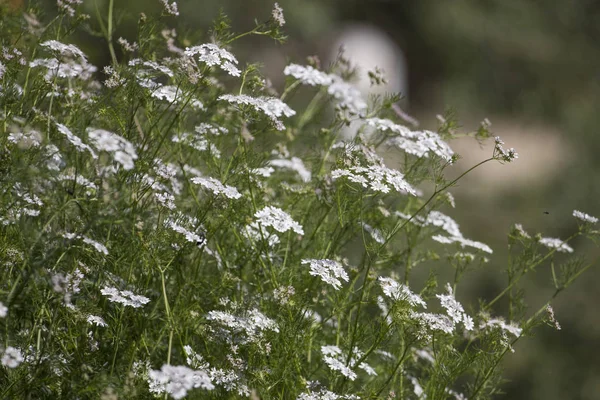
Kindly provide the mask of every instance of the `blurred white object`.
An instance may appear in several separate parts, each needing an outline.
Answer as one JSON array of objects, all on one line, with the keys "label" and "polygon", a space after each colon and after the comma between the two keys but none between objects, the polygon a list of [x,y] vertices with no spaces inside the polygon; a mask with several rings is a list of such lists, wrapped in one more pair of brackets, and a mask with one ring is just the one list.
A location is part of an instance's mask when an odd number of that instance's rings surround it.
[{"label": "blurred white object", "polygon": [[[351,24],[342,28],[336,36],[337,37],[330,51],[330,59],[334,60],[341,46],[345,47],[345,55],[351,62],[359,68],[357,79],[354,83],[366,99],[369,93],[400,93],[406,98],[408,93],[407,64],[403,52],[385,32],[373,25],[363,24]],[[385,72],[388,83],[384,85],[371,87],[368,72],[374,71],[377,66]]]},{"label": "blurred white object", "polygon": [[[368,99],[369,94],[400,93],[404,98],[403,104],[407,105],[408,87],[407,65],[405,57],[401,49],[384,31],[373,25],[367,24],[350,24],[345,26],[336,34],[336,38],[329,52],[330,61],[335,60],[340,48],[343,47],[345,56],[358,70],[353,83],[360,91],[364,99]],[[376,66],[382,70],[388,83],[372,87],[368,74],[369,71],[375,71]],[[349,138],[353,136],[357,127],[352,126],[344,130],[344,137]]]}]

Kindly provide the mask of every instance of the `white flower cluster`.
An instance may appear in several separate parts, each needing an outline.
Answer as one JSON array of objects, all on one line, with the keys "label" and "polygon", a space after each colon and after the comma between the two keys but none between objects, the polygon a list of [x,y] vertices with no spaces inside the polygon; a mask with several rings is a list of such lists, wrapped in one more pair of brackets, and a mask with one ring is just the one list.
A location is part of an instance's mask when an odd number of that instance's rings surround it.
[{"label": "white flower cluster", "polygon": [[272,12],[272,17],[276,24],[281,27],[285,25],[285,21],[283,13],[283,9],[280,7],[278,3],[274,3],[273,9]]},{"label": "white flower cluster", "polygon": [[20,349],[10,346],[8,346],[5,350],[3,355],[0,361],[2,365],[8,368],[15,368],[19,366],[24,360],[23,356]]},{"label": "white flower cluster", "polygon": [[44,79],[48,82],[52,82],[55,77],[86,80],[89,80],[97,70],[96,67],[84,61],[78,62],[71,60],[66,60],[60,61],[54,58],[48,59],[35,59],[30,62],[30,67],[34,68],[37,67],[43,67],[47,69]]},{"label": "white flower cluster", "polygon": [[53,284],[53,290],[58,293],[65,293],[63,298],[65,306],[74,309],[74,307],[71,303],[71,299],[73,295],[80,292],[80,285],[85,277],[79,268],[76,268],[74,272],[67,274],[66,276],[61,273],[57,273],[52,276],[51,280]]},{"label": "white flower cluster", "polygon": [[195,127],[195,131],[200,135],[204,135],[208,133],[215,136],[219,136],[222,134],[228,134],[229,132],[227,128],[218,125],[206,123],[201,123]]},{"label": "white flower cluster", "polygon": [[573,216],[581,221],[585,223],[595,224],[598,222],[598,218],[582,212],[577,210],[573,210]]},{"label": "white flower cluster", "polygon": [[365,188],[384,193],[388,193],[393,189],[398,192],[403,194],[407,193],[416,196],[417,192],[409,183],[404,180],[404,175],[398,171],[384,166],[377,165],[373,165],[368,167],[355,166],[347,169],[336,169],[331,172],[331,177],[335,180],[341,177],[345,177],[352,182],[360,183]]},{"label": "white flower cluster", "polygon": [[450,147],[437,133],[429,131],[420,131],[416,132],[412,132],[412,136],[398,136],[388,139],[387,143],[405,151],[406,153],[414,155],[420,158],[424,157],[428,158],[430,154],[434,154],[448,162],[452,162],[454,153]]},{"label": "white flower cluster", "polygon": [[[186,101],[184,94],[180,88],[176,86],[170,85],[159,85],[151,91],[151,96],[158,99],[163,100],[169,103],[174,104],[180,104]],[[200,109],[200,110],[204,108],[202,102],[196,99],[191,99],[187,104],[196,109]]]},{"label": "white flower cluster", "polygon": [[[221,386],[227,391],[237,392],[241,396],[247,397],[250,395],[250,391],[247,386],[247,385],[242,382],[242,375],[236,371],[219,369],[210,366],[201,355],[195,352],[189,345],[185,345],[184,350],[186,357],[186,363],[195,370],[203,371],[207,374],[213,385],[217,386]],[[237,348],[237,345],[233,345],[232,348]]]},{"label": "white flower cluster", "polygon": [[359,400],[360,398],[355,395],[339,395],[333,392],[329,391],[325,389],[321,389],[317,391],[313,390],[309,390],[309,392],[300,394],[295,400],[339,400],[337,399],[344,400]]},{"label": "white flower cluster", "polygon": [[88,137],[97,150],[111,153],[115,161],[122,165],[125,170],[130,170],[134,168],[134,162],[138,157],[135,148],[131,142],[114,133],[102,129],[92,128],[87,128]]},{"label": "white flower cluster", "polygon": [[427,330],[440,331],[449,334],[453,334],[455,324],[448,316],[440,314],[429,313],[423,312],[411,312],[410,317],[414,320],[419,323],[420,326],[425,329],[424,331],[418,334],[423,338],[429,339],[430,335]]},{"label": "white flower cluster", "polygon": [[302,265],[310,264],[310,275],[321,277],[322,281],[331,285],[338,291],[341,287],[341,283],[340,279],[348,282],[349,278],[342,265],[337,261],[326,259],[304,259],[300,261]]},{"label": "white flower cluster", "polygon": [[366,125],[370,126],[380,131],[389,131],[400,136],[411,139],[415,139],[419,136],[419,132],[415,132],[406,127],[402,125],[397,124],[392,121],[388,119],[374,118],[369,118],[365,120]]},{"label": "white flower cluster", "polygon": [[394,300],[399,301],[405,301],[414,307],[419,306],[427,308],[425,301],[419,295],[412,292],[409,287],[403,284],[397,282],[393,279],[388,277],[379,277],[378,280],[383,291],[386,296]]},{"label": "white flower cluster", "polygon": [[353,85],[345,81],[337,75],[333,74],[328,74],[318,70],[310,66],[303,66],[296,64],[290,64],[284,70],[285,75],[290,75],[304,83],[313,86],[318,85],[327,86],[329,94],[334,98],[341,109],[346,110],[352,114],[357,115],[362,115],[367,109],[367,104],[364,100],[359,90]]},{"label": "white flower cluster", "polygon": [[175,210],[176,208],[175,201],[175,197],[171,194],[167,192],[162,192],[164,193],[154,193],[154,196],[158,203],[167,208],[170,210]]},{"label": "white flower cluster", "polygon": [[198,133],[192,133],[184,132],[177,135],[174,135],[171,140],[175,143],[181,143],[191,147],[198,151],[204,152],[205,151],[210,151],[211,155],[216,158],[220,158],[221,154],[218,148],[212,144],[204,134]]},{"label": "white flower cluster", "polygon": [[72,233],[67,232],[62,235],[62,236],[67,239],[72,240],[76,239],[80,239],[85,243],[91,245],[98,252],[102,254],[107,255],[109,254],[108,249],[102,244],[98,242],[83,235],[80,235]]},{"label": "white flower cluster", "polygon": [[469,331],[473,329],[474,325],[473,319],[468,315],[464,312],[463,306],[455,299],[452,288],[448,283],[446,287],[448,294],[444,295],[436,295],[436,297],[440,299],[440,303],[454,323],[457,324],[462,322],[466,330]]},{"label": "white flower cluster", "polygon": [[233,76],[240,77],[241,71],[236,66],[238,63],[237,59],[227,50],[219,48],[216,44],[209,43],[185,49],[185,56],[192,57],[198,54],[198,61],[205,63],[209,66],[220,66],[220,68]]},{"label": "white flower cluster", "polygon": [[340,77],[336,75],[332,75],[333,83],[328,86],[328,92],[337,102],[337,106],[341,108],[342,110],[347,111],[351,114],[362,115],[367,111],[367,104],[360,92],[355,86],[345,81]]},{"label": "white flower cluster", "polygon": [[[432,239],[444,244],[459,243],[463,248],[468,246],[491,254],[493,251],[489,246],[483,243],[464,238],[464,237],[460,231],[459,226],[452,218],[438,211],[431,211],[426,218],[416,216],[410,221],[415,225],[423,227],[428,226],[435,226],[440,228],[446,232],[449,236],[438,235],[432,236]],[[403,219],[410,220],[410,216],[401,212],[396,212],[396,215]]]},{"label": "white flower cluster", "polygon": [[1,301],[0,304],[0,318],[5,318],[8,314],[8,307],[6,307]]},{"label": "white flower cluster", "polygon": [[86,178],[80,175],[66,174],[61,174],[55,179],[58,181],[75,181],[75,183],[82,186],[86,188],[85,194],[89,195],[93,194],[98,188],[96,184],[90,181]]},{"label": "white flower cluster", "polygon": [[[55,77],[85,80],[89,80],[97,68],[87,62],[87,58],[81,50],[72,44],[64,44],[55,40],[50,40],[41,44],[42,47],[46,47],[60,56],[60,60],[56,58],[51,58],[35,59],[30,62],[29,66],[33,68],[38,67],[43,67],[47,69],[45,80],[49,82],[53,81]],[[79,59],[77,62],[73,58]]]},{"label": "white flower cluster", "polygon": [[323,86],[327,86],[333,83],[333,78],[328,74],[324,72],[318,70],[311,66],[304,66],[292,63],[285,67],[284,71],[284,75],[288,76],[292,76],[300,81],[304,84],[314,86],[319,85]]},{"label": "white flower cluster", "polygon": [[169,3],[169,0],[160,0],[163,5],[165,13],[172,16],[179,16],[178,6],[176,2]]},{"label": "white flower cluster", "polygon": [[271,206],[266,206],[261,210],[257,211],[254,216],[256,219],[255,223],[259,224],[262,227],[271,227],[277,231],[277,232],[284,233],[290,230],[294,231],[299,235],[305,235],[302,226],[291,218],[291,216],[279,208]]},{"label": "white flower cluster", "polygon": [[573,253],[574,249],[565,242],[560,239],[556,238],[540,238],[539,243],[551,249],[554,249],[559,252],[572,253]]},{"label": "white flower cluster", "polygon": [[65,57],[75,58],[79,58],[82,60],[87,60],[86,56],[77,46],[70,44],[65,44],[55,40],[49,40],[40,44],[40,46],[47,48]]},{"label": "white flower cluster", "polygon": [[169,228],[174,231],[184,235],[187,241],[195,244],[200,247],[206,244],[206,238],[193,232],[185,226],[191,227],[195,227],[197,225],[197,221],[195,218],[191,218],[182,214],[181,213],[177,219],[170,218],[166,219],[164,224]]},{"label": "white flower cluster", "polygon": [[199,371],[191,369],[185,366],[176,366],[165,364],[158,370],[149,370],[148,377],[149,389],[151,393],[158,394],[166,393],[175,399],[181,399],[187,396],[189,390],[196,388],[201,388],[207,390],[213,390],[215,387],[207,373],[204,371]]},{"label": "white flower cluster", "polygon": [[40,209],[44,204],[40,198],[35,194],[25,190],[19,182],[18,182],[13,185],[13,192],[16,197],[12,206],[5,211],[4,215],[0,215],[0,224],[5,225],[9,225],[14,223],[23,215],[34,217],[39,216],[41,211]]},{"label": "white flower cluster", "polygon": [[508,162],[513,161],[518,158],[518,154],[513,147],[507,150],[503,148],[504,143],[499,136],[495,136],[495,140],[494,157],[498,158],[503,161]]},{"label": "white flower cluster", "polygon": [[376,242],[380,244],[384,244],[385,243],[385,239],[382,233],[379,229],[375,228],[370,225],[363,222],[361,224],[364,230],[369,233],[372,238]]},{"label": "white flower cluster", "polygon": [[293,157],[290,159],[275,159],[269,161],[269,165],[273,166],[273,167],[290,169],[298,173],[303,182],[310,182],[312,176],[310,171],[306,169],[305,165],[301,159],[297,157]]},{"label": "white flower cluster", "polygon": [[234,332],[244,332],[247,336],[245,341],[250,342],[254,342],[263,337],[264,331],[268,330],[279,333],[279,329],[277,323],[273,320],[267,317],[256,309],[251,309],[246,316],[236,316],[226,312],[220,311],[210,311],[207,316],[207,320],[214,321],[230,329]]},{"label": "white flower cluster", "polygon": [[91,315],[88,315],[86,320],[89,324],[94,325],[101,327],[107,327],[108,325],[102,317],[89,314]]},{"label": "white flower cluster", "polygon": [[[171,78],[174,77],[173,71],[168,67],[151,60],[144,60],[136,58],[129,61],[128,66],[136,66],[141,65],[143,66],[159,72]],[[146,76],[149,74],[149,70],[144,69],[140,69],[137,73],[141,73],[141,76]]]},{"label": "white flower cluster", "polygon": [[326,346],[322,346],[321,351],[324,361],[331,370],[339,371],[344,376],[353,381],[357,378],[357,373],[352,369],[357,367],[364,370],[368,375],[377,376],[376,372],[369,364],[362,362],[357,366],[357,362],[364,354],[356,348],[347,366],[347,355],[343,353],[339,347],[331,345]]},{"label": "white flower cluster", "polygon": [[418,335],[422,338],[429,340],[431,339],[430,331],[439,331],[448,334],[453,334],[457,324],[462,323],[466,331],[471,331],[474,327],[474,322],[472,318],[465,313],[462,306],[455,298],[451,287],[447,283],[446,288],[449,294],[443,295],[436,295],[440,300],[441,305],[446,311],[447,315],[423,312],[419,312],[411,311],[409,315],[420,327]]},{"label": "white flower cluster", "polygon": [[140,295],[136,295],[132,292],[127,290],[121,291],[113,287],[105,286],[101,291],[102,295],[109,297],[109,301],[122,304],[126,306],[130,306],[134,308],[139,308],[150,302],[150,299],[144,296]]},{"label": "white flower cluster", "polygon": [[59,9],[67,14],[71,17],[75,16],[75,7],[83,3],[83,0],[57,0],[57,5]]},{"label": "white flower cluster", "polygon": [[58,131],[62,134],[66,136],[68,141],[75,146],[77,150],[81,152],[85,151],[89,151],[93,158],[97,160],[97,155],[91,147],[83,142],[80,138],[72,133],[71,130],[64,125],[60,123],[56,122],[56,126]]},{"label": "white flower cluster", "polygon": [[283,116],[290,117],[296,114],[296,112],[278,98],[270,97],[259,97],[257,98],[246,95],[237,95],[225,94],[227,95],[222,95],[217,99],[226,101],[232,104],[250,105],[255,109],[262,112],[271,119],[277,130],[283,130],[286,128],[278,118]]},{"label": "white flower cluster", "polygon": [[522,329],[518,326],[513,323],[507,324],[503,319],[495,318],[494,319],[490,319],[486,321],[482,321],[479,326],[480,329],[491,329],[498,328],[504,331],[509,333],[518,338],[522,334]]},{"label": "white flower cluster", "polygon": [[202,177],[195,177],[191,178],[191,182],[200,185],[214,193],[216,195],[222,194],[226,197],[230,199],[238,199],[242,196],[240,192],[234,187],[222,184],[219,180],[211,177],[206,178]]},{"label": "white flower cluster", "polygon": [[40,147],[42,140],[42,136],[37,130],[31,130],[27,132],[11,132],[7,138],[9,142],[16,144],[19,148],[23,149],[27,149],[36,147]]}]

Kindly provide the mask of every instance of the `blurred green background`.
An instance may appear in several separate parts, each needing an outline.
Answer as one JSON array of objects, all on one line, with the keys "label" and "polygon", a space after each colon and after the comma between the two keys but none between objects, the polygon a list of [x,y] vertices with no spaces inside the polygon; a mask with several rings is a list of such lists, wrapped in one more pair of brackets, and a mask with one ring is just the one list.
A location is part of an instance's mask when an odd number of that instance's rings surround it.
[{"label": "blurred green background", "polygon": [[[458,208],[443,210],[458,221],[466,237],[486,242],[496,251],[489,264],[470,278],[467,292],[459,292],[459,300],[492,299],[505,284],[507,236],[511,223],[521,223],[529,233],[541,232],[544,236],[566,238],[577,229],[573,208],[600,217],[600,131],[600,1],[586,0],[573,1],[509,0],[471,1],[461,0],[377,1],[279,0],[287,22],[284,29],[290,38],[283,46],[261,37],[247,37],[235,43],[233,51],[241,61],[261,61],[265,72],[279,90],[283,84],[282,70],[289,61],[305,64],[306,56],[318,55],[325,66],[344,40],[351,57],[381,63],[395,89],[404,91],[403,109],[420,121],[422,128],[436,130],[436,116],[451,106],[466,131],[473,131],[486,116],[492,123],[492,131],[520,153],[514,164],[487,166],[467,177],[453,190]],[[556,315],[563,328],[560,332],[543,326],[534,337],[520,342],[505,364],[508,381],[504,387],[507,399],[600,399],[600,289],[600,266],[589,271],[554,303]],[[196,30],[206,31],[221,9],[231,18],[234,29],[239,32],[252,28],[255,21],[269,18],[273,2],[260,0],[179,0],[180,17],[167,19],[178,29],[179,39]],[[134,41],[140,12],[157,13],[162,9],[159,0],[115,0],[115,14],[119,20],[115,36]],[[534,310],[553,294],[549,270],[542,268],[526,279],[527,301]],[[459,140],[450,144],[464,158],[452,168],[458,173],[491,154],[492,147],[481,147],[473,141]],[[103,41],[88,34],[74,38],[90,55],[90,60],[99,67],[109,64],[109,53]],[[588,240],[572,243],[576,251],[593,261],[600,253]],[[84,0],[83,11],[95,18],[94,0]],[[56,12],[56,1],[43,2],[49,15]],[[107,0],[98,0],[95,4],[105,13]],[[495,312],[506,313],[500,306]]]}]

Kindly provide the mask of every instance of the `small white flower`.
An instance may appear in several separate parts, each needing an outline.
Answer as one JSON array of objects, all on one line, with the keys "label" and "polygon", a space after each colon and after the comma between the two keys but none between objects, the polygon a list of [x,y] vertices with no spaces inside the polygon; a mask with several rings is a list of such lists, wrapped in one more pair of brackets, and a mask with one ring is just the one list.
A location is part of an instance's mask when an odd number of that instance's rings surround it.
[{"label": "small white flower", "polygon": [[571,247],[565,242],[560,239],[556,238],[540,238],[539,243],[551,249],[556,249],[556,251],[561,252],[571,253],[573,252],[573,248]]},{"label": "small white flower", "polygon": [[192,57],[198,54],[198,60],[205,63],[209,66],[220,66],[220,68],[233,76],[239,77],[241,75],[241,71],[236,66],[238,62],[234,55],[228,51],[219,47],[216,44],[209,43],[185,49],[185,56]]},{"label": "small white flower", "polygon": [[316,69],[311,66],[304,66],[296,64],[290,64],[284,68],[284,75],[292,76],[300,81],[304,84],[314,86],[318,85],[327,86],[333,83],[333,78],[328,74],[323,72]]},{"label": "small white flower", "polygon": [[355,86],[345,81],[337,75],[331,75],[333,82],[328,87],[328,93],[336,99],[339,107],[350,112],[351,114],[360,115],[364,114],[367,109],[367,104],[360,92]]},{"label": "small white flower", "polygon": [[118,162],[126,170],[130,170],[134,168],[134,161],[138,158],[137,153],[133,144],[120,136],[114,133],[101,129],[88,127],[86,130],[88,134],[88,137],[94,146],[100,151],[104,151],[112,153],[114,160]]},{"label": "small white flower", "polygon": [[215,321],[218,323],[227,327],[234,332],[244,332],[246,335],[245,342],[254,342],[261,338],[265,331],[269,330],[278,333],[279,329],[277,323],[273,320],[267,317],[256,309],[252,309],[244,316],[238,316],[222,311],[210,311],[206,317],[208,320]]},{"label": "small white flower", "polygon": [[138,45],[136,42],[130,43],[125,39],[121,37],[116,41],[122,46],[122,47],[125,51],[129,52],[133,52],[137,50],[139,46]]},{"label": "small white flower", "polygon": [[17,144],[19,148],[23,149],[27,149],[35,147],[40,147],[42,140],[42,136],[37,130],[31,130],[27,132],[13,132],[8,135],[8,141],[12,143]]},{"label": "small white flower", "polygon": [[190,226],[196,226],[196,220],[182,216],[183,219],[187,219],[186,223],[182,221],[177,221],[170,218],[165,220],[165,226],[176,232],[183,234],[188,242],[194,243],[198,246],[202,246],[206,244],[206,238],[195,233],[183,226],[184,224]]},{"label": "small white flower", "polygon": [[499,328],[511,334],[516,337],[520,336],[522,332],[522,329],[513,323],[507,324],[503,319],[496,318],[490,319],[486,321],[482,321],[480,324],[479,329],[494,328]]},{"label": "small white flower", "polygon": [[215,387],[206,371],[200,370],[193,370],[185,366],[176,366],[165,364],[158,370],[149,370],[148,377],[149,389],[151,393],[158,394],[167,393],[175,399],[181,399],[187,396],[189,390],[196,388],[201,388],[207,390],[213,390]]},{"label": "small white flower", "polygon": [[176,2],[169,3],[169,1],[167,0],[160,0],[163,5],[165,13],[172,16],[179,16],[179,14],[178,7]]},{"label": "small white flower", "polygon": [[151,301],[146,296],[136,295],[130,291],[119,291],[117,288],[105,286],[101,291],[102,295],[109,297],[109,301],[118,303],[135,308],[139,308]]},{"label": "small white flower", "polygon": [[51,40],[41,43],[40,45],[49,49],[63,56],[70,57],[78,57],[83,60],[87,60],[86,56],[79,48],[74,45],[70,44],[65,44],[55,40]]},{"label": "small white flower", "polygon": [[1,359],[1,364],[9,368],[15,368],[24,361],[23,357],[20,350],[9,345],[5,350],[4,354]]},{"label": "small white flower", "polygon": [[452,162],[454,153],[447,143],[443,141],[438,134],[430,131],[422,131],[418,132],[412,132],[413,137],[405,136],[399,136],[389,139],[387,143],[405,151],[406,153],[414,155],[420,158],[424,157],[427,158],[432,154],[434,154],[448,162]]},{"label": "small white flower", "polygon": [[[182,103],[185,99],[184,94],[181,89],[176,86],[170,85],[160,85],[151,90],[151,96],[158,99],[163,100],[169,103],[174,104],[178,104]],[[192,107],[196,109],[202,109],[204,108],[203,104],[199,100],[193,99],[188,104]]]},{"label": "small white flower", "polygon": [[440,331],[449,334],[453,334],[455,324],[450,318],[445,315],[429,313],[420,312],[420,313],[415,312],[411,312],[410,316],[421,325],[427,329],[432,330]]},{"label": "small white flower", "polygon": [[448,294],[444,295],[436,295],[436,297],[440,299],[440,303],[454,323],[457,324],[463,322],[466,330],[472,330],[474,324],[472,318],[465,313],[462,305],[455,299],[451,285],[446,283],[446,287]]},{"label": "small white flower", "polygon": [[331,176],[333,180],[345,177],[349,180],[360,184],[365,188],[384,193],[389,193],[392,189],[403,194],[410,194],[416,197],[417,193],[409,183],[404,180],[404,175],[396,170],[390,169],[384,166],[374,165],[368,167],[357,166],[346,169],[336,169],[331,172]]},{"label": "small white flower", "polygon": [[549,322],[554,326],[556,330],[560,330],[562,329],[560,324],[557,320],[555,316],[554,311],[551,305],[547,305],[546,309],[548,316]]},{"label": "small white flower", "polygon": [[338,291],[341,287],[341,283],[340,279],[348,282],[349,278],[342,265],[337,261],[325,259],[305,259],[300,261],[302,265],[310,264],[310,275],[321,277],[322,281],[331,285]]},{"label": "small white flower", "polygon": [[57,5],[59,9],[65,12],[72,18],[75,14],[76,9],[75,11],[76,6],[82,4],[84,0],[57,0]]},{"label": "small white flower", "polygon": [[234,95],[226,94],[228,95],[223,95],[218,98],[220,100],[226,101],[232,104],[249,105],[258,111],[262,112],[272,120],[278,130],[283,130],[286,128],[278,118],[283,116],[290,117],[297,113],[289,107],[289,106],[277,98],[271,97],[259,97],[257,98],[246,95]]},{"label": "small white flower", "polygon": [[[149,68],[152,70],[162,73],[171,78],[174,77],[173,71],[168,67],[151,60],[144,60],[136,58],[129,61],[128,66],[136,66],[141,65]],[[148,71],[142,69],[142,76]]]},{"label": "small white flower", "polygon": [[63,237],[69,240],[80,239],[85,243],[91,245],[97,251],[102,254],[107,255],[109,254],[108,249],[102,244],[98,242],[83,235],[73,234],[75,233],[73,233],[66,232],[62,234]]},{"label": "small white flower", "polygon": [[503,161],[509,162],[513,161],[518,158],[518,154],[513,147],[505,151],[503,146],[504,142],[499,138],[501,137],[496,136],[495,139],[494,157]]},{"label": "small white flower", "polygon": [[90,313],[87,318],[87,322],[93,325],[95,325],[101,327],[107,327],[108,325],[104,320],[103,318],[95,315],[91,315]]},{"label": "small white flower", "polygon": [[261,210],[257,211],[254,216],[259,224],[263,227],[271,227],[280,233],[284,233],[291,229],[299,235],[305,235],[302,226],[291,218],[291,216],[279,208],[271,206],[266,206]]},{"label": "small white flower", "polygon": [[238,199],[242,196],[240,192],[234,187],[222,184],[221,182],[214,178],[208,177],[209,178],[195,177],[190,180],[194,183],[202,186],[217,195],[222,194],[226,197],[232,199]]},{"label": "small white flower", "polygon": [[586,223],[595,224],[598,222],[598,218],[594,217],[590,215],[577,210],[573,210],[573,216],[581,221]]},{"label": "small white flower", "polygon": [[345,365],[344,357],[341,350],[336,346],[322,346],[321,351],[323,355],[323,359],[330,369],[338,371],[343,375],[352,381],[356,380],[357,375],[350,367]]},{"label": "small white flower", "polygon": [[283,13],[283,9],[280,7],[278,3],[274,3],[273,9],[272,12],[272,17],[276,24],[281,27],[285,25],[285,21]]},{"label": "small white flower", "polygon": [[64,125],[57,122],[56,125],[58,131],[67,137],[68,141],[76,147],[80,151],[85,151],[85,150],[89,151],[93,158],[97,159],[98,157],[91,147],[83,142],[80,138],[72,133],[71,130]]},{"label": "small white flower", "polygon": [[424,308],[428,308],[425,302],[418,294],[413,293],[407,285],[401,284],[397,282],[393,279],[388,277],[379,277],[378,280],[383,291],[386,296],[394,300],[401,301],[405,301],[409,303],[412,307],[420,306]]},{"label": "small white flower", "polygon": [[169,193],[167,192],[163,192],[165,193],[155,193],[154,195],[158,202],[163,206],[171,210],[175,210],[176,206],[174,202],[175,201],[175,197]]},{"label": "small white flower", "polygon": [[373,118],[365,119],[365,123],[369,126],[373,127],[380,131],[389,131],[400,136],[411,139],[415,139],[419,136],[419,132],[413,132],[408,128],[404,126],[397,124],[392,121],[388,119]]},{"label": "small white flower", "polygon": [[8,314],[8,307],[6,307],[1,301],[0,304],[0,318],[5,318]]},{"label": "small white flower", "polygon": [[310,182],[311,178],[311,172],[307,170],[303,162],[299,157],[293,157],[289,160],[285,159],[277,159],[269,161],[269,165],[279,168],[285,168],[290,169],[297,172],[303,182]]}]

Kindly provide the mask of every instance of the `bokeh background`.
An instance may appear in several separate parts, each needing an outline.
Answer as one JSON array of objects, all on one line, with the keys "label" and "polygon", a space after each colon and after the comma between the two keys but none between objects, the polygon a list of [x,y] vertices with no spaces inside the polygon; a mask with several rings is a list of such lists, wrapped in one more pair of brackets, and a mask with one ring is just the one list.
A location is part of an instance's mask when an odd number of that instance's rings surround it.
[{"label": "bokeh background", "polygon": [[[474,131],[485,117],[492,121],[492,131],[519,152],[519,159],[511,165],[487,165],[465,178],[453,191],[457,204],[456,210],[443,210],[459,222],[465,236],[487,243],[496,251],[489,265],[473,274],[459,300],[493,299],[505,283],[508,231],[512,223],[519,222],[531,233],[542,232],[544,236],[566,238],[577,229],[573,208],[600,217],[600,0],[554,1],[493,0],[484,1],[442,0],[278,0],[284,12],[289,40],[281,45],[260,37],[247,37],[235,43],[233,51],[241,61],[261,62],[265,73],[280,90],[283,84],[282,70],[289,61],[304,64],[307,56],[317,55],[325,67],[343,42],[349,57],[362,66],[359,85],[365,89],[366,71],[376,65],[384,69],[390,82],[386,90],[403,93],[402,108],[419,121],[422,128],[436,130],[436,116],[452,108],[466,131]],[[600,399],[600,264],[559,297],[553,305],[562,328],[560,332],[543,326],[534,337],[520,342],[504,364],[508,380],[504,387],[507,399]],[[178,0],[180,16],[171,21],[183,41],[188,33],[200,30],[206,32],[221,8],[231,19],[236,32],[252,29],[255,19],[263,20],[271,16],[272,0]],[[118,21],[115,36],[134,41],[139,13],[160,13],[159,0],[115,0],[115,15]],[[549,271],[543,268],[526,279],[527,301],[535,310],[553,293]],[[493,149],[470,140],[458,140],[450,144],[463,157],[453,168],[455,175],[490,155]],[[73,38],[90,56],[90,61],[100,67],[111,62],[104,41],[90,33]],[[572,247],[592,261],[600,255],[600,251],[587,240],[574,242]],[[96,6],[105,14],[107,0],[85,0],[82,9],[94,18]],[[43,0],[46,14],[56,14],[56,1]],[[496,313],[505,312],[500,304]]]}]

